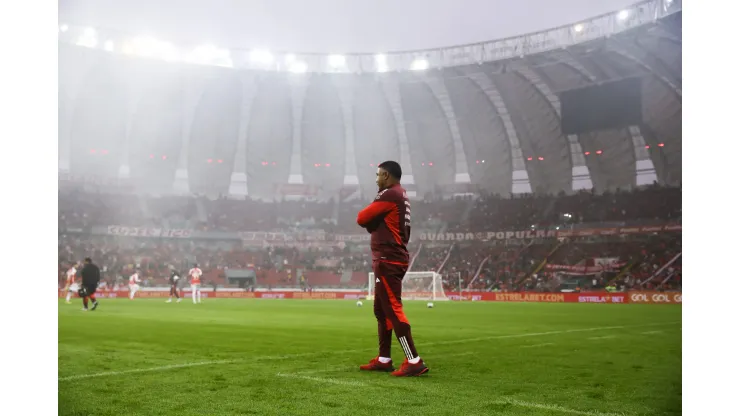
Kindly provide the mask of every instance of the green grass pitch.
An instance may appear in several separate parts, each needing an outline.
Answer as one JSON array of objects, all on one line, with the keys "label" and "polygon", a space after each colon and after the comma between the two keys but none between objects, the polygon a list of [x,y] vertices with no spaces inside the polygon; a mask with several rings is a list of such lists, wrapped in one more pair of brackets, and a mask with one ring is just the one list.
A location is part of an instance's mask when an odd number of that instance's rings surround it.
[{"label": "green grass pitch", "polygon": [[[188,299],[179,304],[167,304],[161,299],[101,299],[99,310],[84,313],[78,298],[72,305],[59,302],[58,365],[59,415],[455,415],[681,415],[681,306],[628,305],[438,302],[429,310],[424,302],[407,302],[405,307],[420,354],[430,368],[428,375],[414,378],[393,378],[387,374],[360,372],[357,367],[377,355],[376,326],[371,301],[358,308],[354,301],[209,299],[196,306]],[[394,340],[393,357],[397,367],[403,360],[401,349]]]}]

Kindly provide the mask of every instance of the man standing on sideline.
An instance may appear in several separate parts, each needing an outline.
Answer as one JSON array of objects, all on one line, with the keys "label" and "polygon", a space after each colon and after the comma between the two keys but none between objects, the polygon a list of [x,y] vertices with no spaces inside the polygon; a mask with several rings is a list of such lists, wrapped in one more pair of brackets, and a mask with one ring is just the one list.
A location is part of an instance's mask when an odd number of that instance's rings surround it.
[{"label": "man standing on sideline", "polygon": [[[387,161],[379,164],[376,175],[379,191],[374,201],[358,213],[357,223],[371,234],[372,265],[375,278],[375,288],[374,311],[377,321],[379,342],[379,355],[367,364],[360,367],[363,371],[391,371],[393,376],[419,376],[429,371],[417,353],[411,333],[411,327],[404,313],[401,299],[402,281],[408,268],[409,254],[406,245],[409,241],[411,229],[411,215],[410,204],[405,190],[400,184],[402,173],[400,165],[394,161]],[[398,370],[394,371],[390,351],[392,332],[394,332],[405,354],[405,360]]]},{"label": "man standing on sideline", "polygon": [[97,288],[100,281],[100,270],[97,265],[93,264],[91,258],[88,257],[84,259],[84,264],[81,271],[82,281],[82,287],[80,290],[80,294],[83,299],[83,311],[88,311],[88,301],[91,300],[93,304],[91,310],[95,310],[98,306],[95,294]]}]

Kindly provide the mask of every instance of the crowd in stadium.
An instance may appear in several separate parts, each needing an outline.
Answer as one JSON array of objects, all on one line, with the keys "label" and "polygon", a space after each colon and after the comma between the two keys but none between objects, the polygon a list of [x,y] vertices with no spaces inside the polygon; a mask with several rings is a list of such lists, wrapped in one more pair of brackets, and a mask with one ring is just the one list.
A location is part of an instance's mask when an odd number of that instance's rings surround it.
[{"label": "crowd in stadium", "polygon": [[[158,198],[127,195],[82,193],[78,191],[59,193],[59,264],[60,278],[69,265],[89,255],[103,268],[105,285],[121,285],[136,268],[141,268],[145,287],[162,284],[168,275],[168,265],[183,269],[196,262],[203,268],[206,285],[227,285],[224,270],[250,268],[256,270],[258,286],[297,286],[302,275],[306,287],[363,287],[366,283],[371,260],[366,242],[321,248],[245,247],[240,240],[209,240],[119,237],[89,234],[90,227],[113,225],[194,229],[204,231],[287,231],[299,229],[319,229],[332,232],[360,234],[354,220],[362,202],[318,202],[300,201],[275,203],[223,199],[213,200],[179,197]],[[550,291],[572,286],[574,290],[613,287],[623,289],[636,286],[653,289],[674,289],[680,287],[680,257],[667,268],[661,268],[680,252],[680,232],[663,235],[533,241],[523,241],[510,245],[481,242],[413,242],[409,248],[413,271],[438,271],[444,278],[446,290],[517,290]],[[450,232],[516,230],[592,223],[681,222],[681,189],[654,186],[644,189],[598,195],[583,191],[570,196],[464,197],[413,202],[414,231]],[[573,265],[584,264],[594,258],[615,258],[621,262],[620,268],[579,276],[549,269],[539,264]],[[339,282],[342,273],[352,273],[351,280]]]}]

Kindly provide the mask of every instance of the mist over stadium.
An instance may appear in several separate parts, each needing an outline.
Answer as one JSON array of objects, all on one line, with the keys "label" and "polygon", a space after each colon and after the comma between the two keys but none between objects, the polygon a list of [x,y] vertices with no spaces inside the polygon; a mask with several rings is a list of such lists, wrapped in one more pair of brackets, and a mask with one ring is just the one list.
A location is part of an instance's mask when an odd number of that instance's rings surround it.
[{"label": "mist over stadium", "polygon": [[[182,2],[180,15],[157,18],[156,8],[144,2],[59,3],[59,216],[58,249],[60,414],[192,414],[376,414],[393,411],[410,388],[415,415],[445,409],[452,414],[681,414],[682,163],[682,1],[664,0],[603,4],[576,1],[556,7],[540,1],[541,16],[526,19],[526,6],[466,0],[469,28],[461,21],[445,27],[443,18],[463,20],[444,2],[430,2],[427,22],[436,22],[438,30],[403,29],[404,14],[423,6],[378,2],[377,9],[399,11],[376,36],[360,36],[370,23],[342,21],[342,14],[376,21],[370,6],[300,4],[280,18],[281,3]],[[385,161],[398,161],[404,173],[399,181],[410,201],[411,232],[402,295],[420,353],[431,369],[424,383],[405,386],[356,371],[377,345],[373,304],[377,294],[370,231],[360,227],[358,213],[380,195],[376,177]],[[83,315],[77,286],[84,258],[100,267],[99,308]],[[95,405],[70,394],[72,379],[95,385]],[[126,385],[135,377],[150,389],[135,400],[108,391],[133,392]],[[579,368],[584,361],[621,369],[611,378]],[[349,392],[393,387],[387,403]],[[336,6],[336,27],[323,30],[317,16]],[[88,319],[102,332],[95,342],[81,339]],[[191,378],[208,387],[196,395],[183,394]],[[571,385],[569,395],[558,392],[563,383]],[[499,357],[481,364],[471,357]],[[151,351],[144,361],[133,350]],[[198,289],[190,285],[196,268]]]}]

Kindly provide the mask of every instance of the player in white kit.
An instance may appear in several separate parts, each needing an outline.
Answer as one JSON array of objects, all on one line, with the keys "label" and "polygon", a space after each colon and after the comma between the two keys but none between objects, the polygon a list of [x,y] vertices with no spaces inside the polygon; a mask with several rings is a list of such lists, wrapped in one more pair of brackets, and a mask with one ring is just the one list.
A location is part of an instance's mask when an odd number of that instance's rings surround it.
[{"label": "player in white kit", "polygon": [[139,285],[137,284],[141,282],[139,275],[139,271],[137,268],[137,270],[134,274],[130,276],[129,281],[129,291],[130,289],[129,298],[131,300],[133,300],[136,293],[139,289]]},{"label": "player in white kit", "polygon": [[66,297],[66,303],[71,303],[71,299],[72,293],[78,291],[78,286],[75,281],[76,276],[77,272],[76,263],[66,273],[66,278],[65,291],[67,292]]},{"label": "player in white kit", "polygon": [[197,264],[194,264],[194,267],[190,269],[189,273],[191,286],[193,303],[201,303],[201,281],[202,271]]}]

